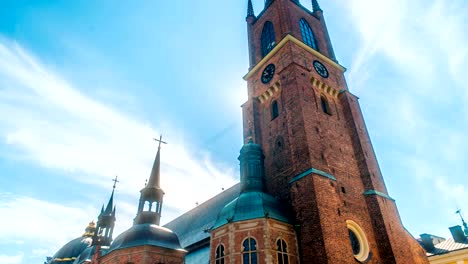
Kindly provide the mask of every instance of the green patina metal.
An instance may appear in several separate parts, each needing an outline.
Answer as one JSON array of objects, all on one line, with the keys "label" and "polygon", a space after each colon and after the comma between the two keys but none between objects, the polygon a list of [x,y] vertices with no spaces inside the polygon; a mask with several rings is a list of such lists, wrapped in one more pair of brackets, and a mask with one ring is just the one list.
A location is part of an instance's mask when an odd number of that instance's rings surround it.
[{"label": "green patina metal", "polygon": [[251,141],[245,144],[241,150],[239,155],[241,178],[241,192],[239,196],[227,204],[219,213],[216,221],[211,229],[215,229],[230,223],[260,218],[270,218],[287,223],[291,223],[288,214],[289,211],[286,206],[270,195],[264,192],[264,157],[263,152],[260,146]]},{"label": "green patina metal", "polygon": [[332,175],[330,174],[314,168],[310,168],[304,172],[294,177],[289,183],[290,184],[291,184],[311,174],[316,174],[330,179],[334,181],[336,181],[336,178]]},{"label": "green patina metal", "polygon": [[238,195],[240,196],[227,204],[221,211],[212,229],[218,228],[226,224],[236,222],[261,218],[269,218],[290,224],[291,222],[288,216],[288,212],[287,208],[272,196],[262,192],[245,192]]},{"label": "green patina metal", "polygon": [[386,194],[375,190],[368,190],[363,193],[366,196],[375,195],[380,196],[384,198],[388,199],[392,201],[394,201],[396,200],[392,198]]}]

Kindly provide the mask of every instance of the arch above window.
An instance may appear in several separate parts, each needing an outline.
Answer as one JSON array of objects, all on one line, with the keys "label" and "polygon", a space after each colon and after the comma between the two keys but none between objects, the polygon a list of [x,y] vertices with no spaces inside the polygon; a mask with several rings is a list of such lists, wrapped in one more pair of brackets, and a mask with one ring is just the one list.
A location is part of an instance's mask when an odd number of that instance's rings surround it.
[{"label": "arch above window", "polygon": [[318,50],[314,33],[309,24],[304,18],[301,18],[300,21],[300,25],[303,42],[312,48],[316,50]]},{"label": "arch above window", "polygon": [[263,27],[261,38],[261,45],[262,57],[266,56],[274,47],[276,44],[274,28],[273,23],[270,21],[266,21]]},{"label": "arch above window", "polygon": [[242,264],[256,264],[258,263],[257,254],[257,244],[255,239],[251,237],[245,239],[242,244],[243,248],[242,253]]},{"label": "arch above window", "polygon": [[215,264],[224,264],[225,262],[225,250],[223,245],[219,245],[216,249],[215,256]]}]

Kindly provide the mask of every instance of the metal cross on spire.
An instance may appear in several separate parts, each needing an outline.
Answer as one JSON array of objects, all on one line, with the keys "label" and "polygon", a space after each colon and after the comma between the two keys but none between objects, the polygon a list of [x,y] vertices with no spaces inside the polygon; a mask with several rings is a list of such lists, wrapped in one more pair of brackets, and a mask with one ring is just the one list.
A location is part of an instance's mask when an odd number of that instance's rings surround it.
[{"label": "metal cross on spire", "polygon": [[118,176],[116,176],[115,179],[111,180],[114,182],[113,187],[114,191],[115,190],[117,182],[121,182],[119,181],[118,180]]},{"label": "metal cross on spire", "polygon": [[162,135],[161,133],[159,140],[155,138],[153,139],[158,142],[159,142],[158,149],[160,149],[161,145],[161,143],[165,144],[169,144],[166,142],[162,141]]}]

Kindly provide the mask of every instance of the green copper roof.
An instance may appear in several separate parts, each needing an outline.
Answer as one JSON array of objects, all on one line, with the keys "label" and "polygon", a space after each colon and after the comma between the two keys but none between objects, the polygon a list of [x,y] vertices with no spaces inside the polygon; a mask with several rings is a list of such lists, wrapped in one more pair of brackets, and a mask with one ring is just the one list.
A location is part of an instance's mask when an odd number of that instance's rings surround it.
[{"label": "green copper roof", "polygon": [[270,218],[287,223],[291,223],[288,215],[288,211],[285,206],[280,203],[280,202],[270,195],[262,192],[247,192],[239,194],[239,197],[227,204],[221,211],[218,216],[217,220],[212,228],[215,229],[229,223],[260,218]]}]

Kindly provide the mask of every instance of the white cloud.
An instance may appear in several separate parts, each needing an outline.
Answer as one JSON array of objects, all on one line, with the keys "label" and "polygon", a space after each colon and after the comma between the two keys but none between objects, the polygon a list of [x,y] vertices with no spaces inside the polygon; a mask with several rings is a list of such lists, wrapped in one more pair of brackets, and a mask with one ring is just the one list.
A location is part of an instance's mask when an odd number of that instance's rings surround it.
[{"label": "white cloud", "polygon": [[[152,140],[162,128],[155,129],[149,124],[132,117],[92,99],[81,93],[77,88],[44,65],[40,61],[17,44],[2,40],[0,44],[0,88],[0,113],[9,113],[0,115],[0,134],[5,137],[6,143],[21,149],[29,159],[46,167],[91,175],[93,177],[81,177],[81,181],[104,184],[108,188],[109,177],[118,174],[124,187],[121,191],[136,195],[150,173],[151,164],[154,158],[156,145]],[[170,144],[164,146],[162,153],[162,187],[168,194],[166,200],[168,206],[184,209],[190,208],[195,200],[203,200],[220,191],[221,186],[227,187],[235,183],[232,166],[213,163],[209,157],[190,150],[190,146],[183,141],[183,132],[168,126],[166,130]],[[156,115],[159,125],[165,124],[164,120]],[[184,188],[184,195],[180,196],[180,188]],[[187,183],[186,188],[179,183]]]},{"label": "white cloud", "polygon": [[17,255],[11,256],[2,254],[1,256],[0,254],[0,263],[5,264],[17,264],[22,262],[23,258],[23,254],[22,253]]},{"label": "white cloud", "polygon": [[[86,226],[91,219],[87,218],[92,208],[84,206],[78,207],[70,207],[22,196],[18,196],[4,193],[0,193],[0,213],[3,217],[0,220],[0,233],[1,235],[0,244],[9,244],[13,241],[23,247],[27,244],[33,241],[37,245],[41,245],[46,247],[50,250],[57,250],[59,246],[67,242],[73,238],[78,237],[83,233]],[[48,251],[47,253],[51,255],[55,252]]]}]

